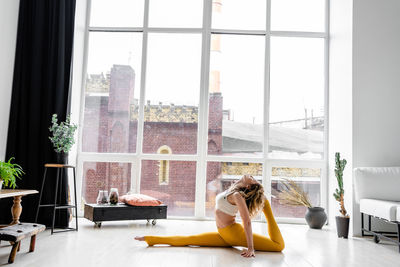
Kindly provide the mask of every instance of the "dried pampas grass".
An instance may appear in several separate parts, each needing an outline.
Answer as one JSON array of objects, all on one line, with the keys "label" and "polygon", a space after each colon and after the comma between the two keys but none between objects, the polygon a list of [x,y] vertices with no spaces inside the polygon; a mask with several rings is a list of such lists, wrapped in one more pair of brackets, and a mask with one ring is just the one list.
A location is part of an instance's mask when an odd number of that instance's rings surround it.
[{"label": "dried pampas grass", "polygon": [[293,206],[301,206],[312,207],[308,194],[294,181],[290,179],[284,178],[282,179],[285,180],[280,183],[284,186],[282,187],[284,187],[282,191],[278,193],[279,204],[280,203],[281,204]]}]

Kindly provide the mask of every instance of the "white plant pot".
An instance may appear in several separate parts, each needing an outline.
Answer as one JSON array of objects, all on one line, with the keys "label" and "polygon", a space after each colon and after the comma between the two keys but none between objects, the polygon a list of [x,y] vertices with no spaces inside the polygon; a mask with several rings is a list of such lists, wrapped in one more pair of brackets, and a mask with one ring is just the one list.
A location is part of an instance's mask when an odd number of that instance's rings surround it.
[{"label": "white plant pot", "polygon": [[0,180],[0,191],[1,191],[3,183],[3,180]]}]

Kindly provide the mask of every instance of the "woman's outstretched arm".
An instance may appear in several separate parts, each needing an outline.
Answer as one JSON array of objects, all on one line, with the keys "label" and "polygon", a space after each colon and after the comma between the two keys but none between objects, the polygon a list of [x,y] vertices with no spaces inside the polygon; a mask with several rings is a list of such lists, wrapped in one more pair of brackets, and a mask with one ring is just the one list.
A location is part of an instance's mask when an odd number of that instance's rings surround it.
[{"label": "woman's outstretched arm", "polygon": [[243,225],[245,232],[247,243],[247,250],[243,251],[241,255],[245,257],[254,257],[255,255],[253,239],[252,228],[251,221],[248,209],[245,201],[243,197],[237,192],[235,192],[232,196],[238,209],[242,219]]}]

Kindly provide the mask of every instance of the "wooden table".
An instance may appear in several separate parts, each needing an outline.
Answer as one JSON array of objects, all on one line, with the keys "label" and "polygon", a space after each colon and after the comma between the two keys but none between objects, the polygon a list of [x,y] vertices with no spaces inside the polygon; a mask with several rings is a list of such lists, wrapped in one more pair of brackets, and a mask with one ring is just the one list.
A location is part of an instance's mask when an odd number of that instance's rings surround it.
[{"label": "wooden table", "polygon": [[20,223],[19,219],[22,211],[21,200],[22,197],[26,195],[35,194],[39,192],[35,190],[11,189],[1,189],[0,192],[0,199],[3,198],[13,197],[14,198],[13,203],[11,210],[13,221],[9,224],[12,225]]}]

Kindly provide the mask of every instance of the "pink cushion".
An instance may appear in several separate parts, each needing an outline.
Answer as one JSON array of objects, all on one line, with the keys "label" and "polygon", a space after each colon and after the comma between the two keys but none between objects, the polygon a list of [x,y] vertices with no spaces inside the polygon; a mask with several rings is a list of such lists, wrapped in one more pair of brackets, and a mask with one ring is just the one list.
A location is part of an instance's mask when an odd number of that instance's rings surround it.
[{"label": "pink cushion", "polygon": [[157,206],[163,203],[159,200],[149,196],[141,194],[128,194],[120,197],[119,200],[120,201],[129,205],[136,206]]}]

